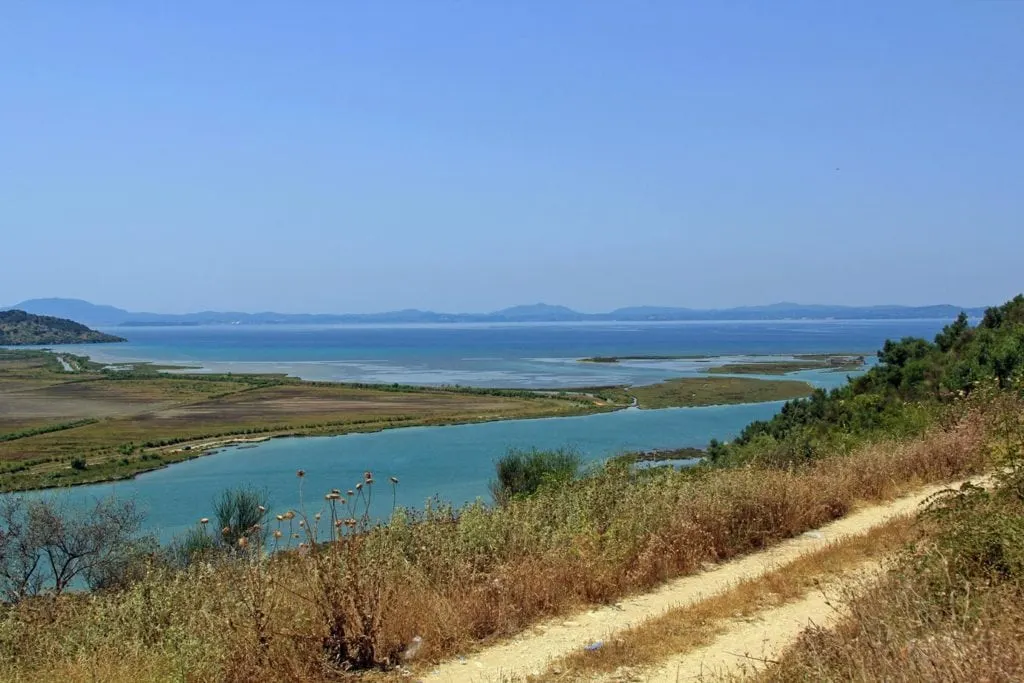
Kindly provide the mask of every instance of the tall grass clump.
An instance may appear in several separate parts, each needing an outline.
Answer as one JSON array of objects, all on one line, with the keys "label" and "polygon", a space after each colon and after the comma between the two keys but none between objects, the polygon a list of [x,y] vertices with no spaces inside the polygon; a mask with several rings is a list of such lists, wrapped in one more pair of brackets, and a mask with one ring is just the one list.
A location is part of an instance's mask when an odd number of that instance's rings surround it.
[{"label": "tall grass clump", "polygon": [[512,449],[495,463],[496,479],[491,481],[489,486],[494,502],[499,505],[504,505],[514,498],[528,496],[537,492],[542,485],[559,486],[571,481],[578,476],[582,463],[582,458],[578,452],[566,449],[560,449],[548,451]]}]

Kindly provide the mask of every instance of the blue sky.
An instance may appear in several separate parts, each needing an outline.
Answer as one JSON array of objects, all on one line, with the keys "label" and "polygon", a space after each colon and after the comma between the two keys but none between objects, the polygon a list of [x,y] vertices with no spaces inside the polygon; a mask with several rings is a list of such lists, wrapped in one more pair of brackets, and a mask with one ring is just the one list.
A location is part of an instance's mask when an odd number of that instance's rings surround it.
[{"label": "blue sky", "polygon": [[1024,2],[637,2],[584,0],[177,3],[27,1],[4,3],[0,22],[0,305],[40,296],[78,297],[138,310],[368,311],[412,307],[440,310],[489,310],[543,300],[593,312],[631,304],[714,307],[790,300],[807,303],[995,304],[1024,289]]}]

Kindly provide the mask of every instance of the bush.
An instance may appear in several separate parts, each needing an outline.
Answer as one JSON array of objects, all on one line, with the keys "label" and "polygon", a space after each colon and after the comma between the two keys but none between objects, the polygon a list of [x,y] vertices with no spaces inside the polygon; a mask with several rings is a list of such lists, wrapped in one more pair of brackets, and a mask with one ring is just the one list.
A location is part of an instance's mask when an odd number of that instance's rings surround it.
[{"label": "bush", "polygon": [[542,485],[551,484],[563,484],[577,478],[582,462],[581,456],[575,451],[560,449],[552,451],[541,451],[537,450],[525,451],[512,449],[496,463],[496,471],[497,479],[490,482],[490,488],[495,504],[506,505],[512,498],[529,496],[537,492]]},{"label": "bush", "polygon": [[172,565],[181,568],[187,567],[194,562],[208,559],[222,551],[223,547],[201,522],[173,540],[165,551],[165,556]]}]

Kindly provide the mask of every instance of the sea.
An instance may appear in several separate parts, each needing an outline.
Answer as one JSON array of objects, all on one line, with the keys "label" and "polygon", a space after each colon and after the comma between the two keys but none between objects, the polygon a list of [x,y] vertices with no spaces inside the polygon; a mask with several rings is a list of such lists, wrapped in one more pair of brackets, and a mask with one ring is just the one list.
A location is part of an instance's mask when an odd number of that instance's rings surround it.
[{"label": "sea", "polygon": [[[764,356],[784,358],[803,353],[864,354],[869,360],[886,339],[916,336],[931,338],[948,320],[805,321],[791,321],[407,325],[118,327],[103,330],[128,338],[127,343],[60,347],[114,366],[146,361],[180,367],[179,372],[274,372],[311,380],[546,389],[616,384],[645,384],[680,376],[699,375],[711,365]],[[254,486],[264,490],[274,513],[303,506],[313,515],[330,489],[349,490],[370,470],[379,482],[372,514],[386,518],[394,505],[421,508],[432,499],[459,505],[478,500],[489,502],[488,486],[496,461],[511,448],[571,448],[592,464],[621,452],[706,445],[711,438],[730,440],[750,421],[772,417],[783,404],[767,403],[656,410],[628,409],[606,414],[433,427],[414,427],[332,437],[295,437],[230,448],[125,481],[25,494],[54,497],[65,505],[80,507],[106,496],[133,497],[146,512],[146,529],[167,542],[212,512],[212,500],[228,486]],[[848,373],[814,369],[790,375],[830,389],[848,381]],[[676,358],[583,364],[579,359],[597,356],[672,356]]]}]

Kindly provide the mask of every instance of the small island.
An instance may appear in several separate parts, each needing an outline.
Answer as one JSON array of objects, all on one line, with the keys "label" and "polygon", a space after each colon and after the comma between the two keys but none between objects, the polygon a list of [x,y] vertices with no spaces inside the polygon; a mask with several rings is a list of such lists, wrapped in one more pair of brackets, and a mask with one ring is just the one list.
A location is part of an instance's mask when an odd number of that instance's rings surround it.
[{"label": "small island", "polygon": [[125,342],[124,338],[95,331],[84,325],[67,319],[30,314],[20,310],[0,311],[0,346],[31,345],[45,345]]},{"label": "small island", "polygon": [[679,360],[697,360],[709,358],[705,355],[631,355],[627,356],[597,356],[577,359],[580,363],[618,363],[622,361],[656,361]]},{"label": "small island", "polygon": [[781,375],[804,370],[827,370],[831,371],[854,370],[862,369],[866,363],[863,355],[847,355],[805,354],[794,356],[794,360],[771,360],[730,363],[708,368],[706,372],[717,374],[738,374]]},{"label": "small island", "polygon": [[707,454],[705,449],[693,447],[682,447],[671,449],[657,449],[645,451],[631,451],[612,456],[611,461],[630,465],[640,463],[657,463],[687,460],[698,460],[704,458]]},{"label": "small island", "polygon": [[675,407],[691,407],[779,401],[805,397],[813,393],[813,387],[806,382],[790,380],[772,380],[738,377],[684,377],[664,381],[656,384],[630,387],[627,392],[636,399],[637,407],[644,409],[651,409]]}]

